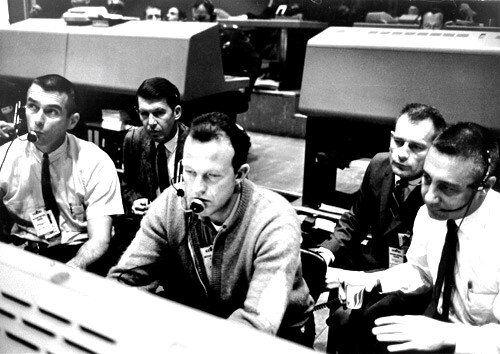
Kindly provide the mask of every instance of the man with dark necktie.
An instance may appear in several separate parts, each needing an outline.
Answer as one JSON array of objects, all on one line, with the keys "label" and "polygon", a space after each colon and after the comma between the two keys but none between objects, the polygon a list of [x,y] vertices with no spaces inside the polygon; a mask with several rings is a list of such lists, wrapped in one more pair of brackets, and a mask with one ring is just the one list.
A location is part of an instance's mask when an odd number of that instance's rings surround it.
[{"label": "man with dark necktie", "polygon": [[58,75],[47,75],[35,79],[27,91],[26,114],[29,133],[18,138],[0,148],[0,208],[2,213],[0,220],[0,232],[1,240],[53,259],[66,263],[71,266],[85,269],[95,263],[107,250],[111,237],[112,215],[123,213],[119,182],[115,167],[109,156],[93,144],[82,140],[67,132],[75,127],[80,118],[75,101],[75,92],[72,83]]},{"label": "man with dark necktie", "polygon": [[[342,215],[330,240],[325,241],[321,246],[332,252],[335,257],[333,266],[345,269],[369,271],[386,269],[404,261],[405,253],[411,240],[413,223],[416,213],[423,203],[420,191],[420,183],[425,157],[433,140],[445,127],[445,121],[437,109],[424,104],[412,103],[403,108],[391,136],[389,152],[380,153],[374,156],[367,169],[357,197],[351,209]],[[344,331],[352,324],[347,320],[350,315],[350,310],[339,307],[331,310],[331,316],[327,322],[330,326],[327,352],[339,351],[344,345],[351,345]],[[337,297],[335,291],[329,297]]]},{"label": "man with dark necktie", "polygon": [[166,79],[157,77],[145,80],[137,90],[137,110],[143,126],[130,130],[125,137],[123,149],[124,155],[124,171],[122,187],[126,214],[132,214],[141,217],[145,214],[149,207],[149,203],[153,201],[164,189],[170,185],[170,181],[176,181],[181,172],[179,162],[182,158],[183,145],[187,135],[188,128],[178,120],[182,117],[182,109],[180,103],[180,95],[176,86]]},{"label": "man with dark necktie", "polygon": [[387,316],[376,319],[373,332],[380,343],[387,345],[389,351],[419,351],[473,353],[498,353],[500,349],[500,260],[498,256],[500,221],[498,214],[500,206],[500,194],[492,189],[496,181],[495,173],[498,163],[498,143],[488,130],[474,123],[458,123],[445,130],[434,142],[426,158],[422,180],[422,194],[425,204],[419,211],[415,219],[413,239],[407,254],[408,262],[384,271],[372,273],[350,272],[331,268],[327,279],[332,286],[340,281],[362,283],[368,291],[378,286],[383,293],[399,290],[408,293],[418,293],[433,288],[432,298],[425,315],[408,316]]}]

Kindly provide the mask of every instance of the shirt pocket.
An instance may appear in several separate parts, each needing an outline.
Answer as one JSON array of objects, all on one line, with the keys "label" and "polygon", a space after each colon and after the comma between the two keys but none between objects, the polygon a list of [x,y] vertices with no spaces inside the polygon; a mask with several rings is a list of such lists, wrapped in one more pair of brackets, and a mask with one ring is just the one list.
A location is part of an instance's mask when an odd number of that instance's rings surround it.
[{"label": "shirt pocket", "polygon": [[478,292],[470,291],[468,292],[468,299],[469,313],[475,323],[479,324],[483,324],[488,322],[494,317],[493,312],[493,304],[495,299],[498,293]]},{"label": "shirt pocket", "polygon": [[72,216],[73,219],[80,222],[84,222],[85,220],[85,209],[83,205],[82,204],[78,204],[74,203],[76,204],[70,204],[70,212]]}]

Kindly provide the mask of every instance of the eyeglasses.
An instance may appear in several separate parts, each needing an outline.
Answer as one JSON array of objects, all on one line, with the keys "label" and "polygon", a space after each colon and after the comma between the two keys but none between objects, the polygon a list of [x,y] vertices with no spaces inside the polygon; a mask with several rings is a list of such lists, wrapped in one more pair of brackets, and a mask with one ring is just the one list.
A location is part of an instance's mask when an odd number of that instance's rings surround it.
[{"label": "eyeglasses", "polygon": [[[45,107],[43,108],[42,109],[43,113],[46,117],[54,119],[62,116],[62,112],[60,109],[53,107]],[[27,103],[24,107],[26,111],[30,113],[30,114],[34,114],[38,113],[41,108],[41,107],[34,103]]]},{"label": "eyeglasses", "polygon": [[162,109],[158,109],[151,112],[146,110],[144,110],[136,109],[137,113],[139,114],[140,118],[144,120],[148,119],[150,115],[152,115],[156,118],[162,118],[167,112],[166,110]]}]

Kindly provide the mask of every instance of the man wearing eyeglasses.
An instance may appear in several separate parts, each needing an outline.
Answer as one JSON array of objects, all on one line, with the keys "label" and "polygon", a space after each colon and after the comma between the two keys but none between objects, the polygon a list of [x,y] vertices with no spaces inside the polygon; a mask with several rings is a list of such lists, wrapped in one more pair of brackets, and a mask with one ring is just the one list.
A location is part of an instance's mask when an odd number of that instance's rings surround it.
[{"label": "man wearing eyeglasses", "polygon": [[35,253],[63,262],[73,267],[88,269],[107,251],[111,236],[112,216],[123,213],[119,181],[114,164],[109,156],[92,143],[81,140],[67,132],[76,126],[80,117],[77,109],[73,84],[60,75],[45,75],[34,80],[27,93],[26,114],[29,133],[18,138],[0,147],[0,232],[1,240]]},{"label": "man wearing eyeglasses", "polygon": [[159,194],[175,180],[180,173],[179,168],[179,162],[182,158],[182,150],[188,129],[185,125],[179,122],[182,114],[182,109],[180,103],[180,95],[176,86],[166,79],[158,77],[154,77],[144,81],[137,90],[137,111],[142,123],[142,127],[134,128],[128,132],[125,137],[123,149],[124,155],[123,196],[126,214],[132,214],[142,217],[149,208],[149,203],[155,199]]},{"label": "man wearing eyeglasses", "polygon": [[[341,217],[330,240],[325,241],[322,246],[333,253],[336,267],[353,270],[371,271],[385,269],[404,262],[406,251],[411,241],[413,222],[417,212],[423,202],[420,191],[420,183],[425,158],[434,138],[445,128],[445,122],[440,113],[434,108],[424,104],[413,103],[405,106],[396,122],[395,130],[391,134],[390,148],[388,153],[380,153],[374,156],[366,170],[358,196],[351,209]],[[342,344],[346,337],[340,329],[347,321],[350,311],[340,308],[332,310],[332,315],[328,322],[331,326],[328,342],[328,352],[333,352],[338,349],[342,350]]]}]

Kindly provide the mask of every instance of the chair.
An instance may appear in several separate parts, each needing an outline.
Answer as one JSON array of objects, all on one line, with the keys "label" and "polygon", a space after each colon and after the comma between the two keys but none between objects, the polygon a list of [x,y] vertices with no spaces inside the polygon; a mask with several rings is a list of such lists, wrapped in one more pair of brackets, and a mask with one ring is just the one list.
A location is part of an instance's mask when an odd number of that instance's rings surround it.
[{"label": "chair", "polygon": [[[325,288],[325,281],[327,266],[326,262],[320,254],[310,249],[301,248],[301,260],[303,277],[310,290],[310,293],[316,303]],[[304,333],[305,345],[312,348],[315,340],[315,328],[314,313],[310,312],[310,317],[306,323]]]}]

